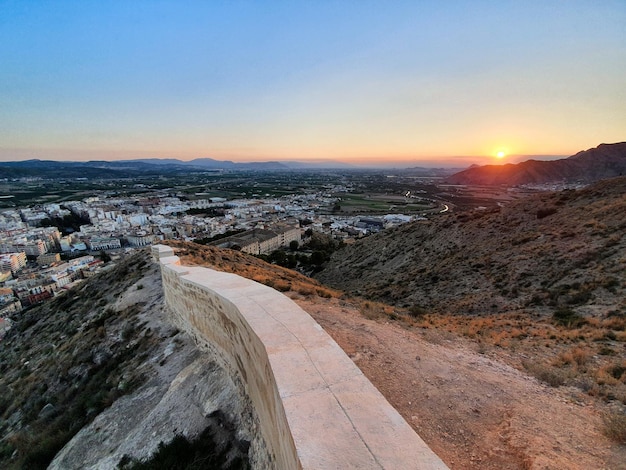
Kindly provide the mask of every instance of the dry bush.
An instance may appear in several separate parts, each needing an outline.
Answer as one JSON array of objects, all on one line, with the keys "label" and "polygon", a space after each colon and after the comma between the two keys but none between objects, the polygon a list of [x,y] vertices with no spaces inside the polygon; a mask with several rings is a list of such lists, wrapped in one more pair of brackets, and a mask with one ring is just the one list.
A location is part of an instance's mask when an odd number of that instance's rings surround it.
[{"label": "dry bush", "polygon": [[618,384],[626,382],[626,361],[622,361],[616,362],[610,362],[603,365],[596,371],[596,380],[598,384],[603,385],[617,386]]},{"label": "dry bush", "polygon": [[334,297],[336,292],[326,288],[317,288],[315,291],[319,297],[326,298],[330,298]]},{"label": "dry bush", "polygon": [[601,325],[605,328],[612,330],[619,331],[626,331],[626,316],[620,315],[614,315],[616,316],[611,316],[601,321]]},{"label": "dry bush", "polygon": [[626,383],[626,360],[623,360],[619,362],[614,362],[607,365],[601,369],[608,374],[616,380],[621,382]]},{"label": "dry bush", "polygon": [[608,412],[603,416],[604,426],[604,434],[611,439],[621,444],[626,444],[626,413],[622,410],[613,410],[615,411]]},{"label": "dry bush", "polygon": [[511,339],[509,333],[506,331],[501,331],[497,332],[491,332],[490,338],[491,338],[493,344],[500,347],[505,348],[509,347],[511,344]]},{"label": "dry bush", "polygon": [[577,346],[570,349],[566,351],[561,352],[555,360],[554,363],[555,366],[560,366],[569,365],[577,369],[587,364],[591,356],[590,351],[585,348]]},{"label": "dry bush", "polygon": [[281,292],[286,292],[290,291],[292,286],[290,285],[292,284],[287,281],[282,280],[278,280],[273,284],[273,288]]},{"label": "dry bush", "polygon": [[522,363],[526,370],[541,381],[553,387],[558,387],[566,383],[567,377],[566,373],[560,369],[546,364],[525,360]]},{"label": "dry bush", "polygon": [[379,302],[371,301],[363,301],[360,305],[361,314],[365,317],[369,319],[377,319],[388,318],[397,319],[399,318],[395,315],[394,308],[388,305]]},{"label": "dry bush", "polygon": [[296,289],[296,291],[297,293],[304,296],[310,296],[314,294],[315,292],[316,291],[312,288],[307,286],[301,286]]}]

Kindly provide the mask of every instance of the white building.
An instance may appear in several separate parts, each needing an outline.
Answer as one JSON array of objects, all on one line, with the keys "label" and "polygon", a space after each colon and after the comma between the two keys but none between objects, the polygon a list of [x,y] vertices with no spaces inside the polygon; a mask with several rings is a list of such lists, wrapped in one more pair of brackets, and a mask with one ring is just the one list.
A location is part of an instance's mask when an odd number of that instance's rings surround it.
[{"label": "white building", "polygon": [[121,249],[121,244],[120,240],[116,238],[102,237],[93,237],[86,242],[89,246],[90,250],[95,251],[115,249]]}]

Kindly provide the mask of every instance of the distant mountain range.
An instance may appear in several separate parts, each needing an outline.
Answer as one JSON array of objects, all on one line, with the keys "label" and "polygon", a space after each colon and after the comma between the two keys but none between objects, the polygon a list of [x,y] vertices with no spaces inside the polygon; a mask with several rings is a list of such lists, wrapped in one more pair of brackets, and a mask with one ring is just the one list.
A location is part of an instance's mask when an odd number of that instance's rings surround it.
[{"label": "distant mountain range", "polygon": [[18,178],[25,177],[55,178],[131,178],[137,176],[192,173],[202,171],[265,171],[298,170],[330,168],[357,168],[350,165],[332,161],[322,163],[286,162],[270,161],[266,162],[237,163],[230,161],[222,161],[209,158],[202,158],[189,161],[184,161],[176,159],[142,159],[132,160],[76,162],[43,160],[36,159],[11,162],[0,162],[0,177]]},{"label": "distant mountain range", "polygon": [[450,176],[446,181],[453,184],[486,185],[501,185],[512,186],[526,184],[537,184],[558,182],[573,183],[589,183],[603,179],[626,175],[626,142],[608,144],[602,144],[595,148],[583,151],[564,159],[549,161],[530,160],[515,164],[475,166]]},{"label": "distant mountain range", "polygon": [[176,159],[163,159],[154,158],[150,159],[123,160],[109,163],[126,163],[124,164],[134,163],[176,167],[203,169],[222,170],[267,170],[290,169],[290,165],[275,161],[261,162],[239,163],[227,160],[218,160],[210,158],[199,158],[188,161],[184,161]]},{"label": "distant mountain range", "polygon": [[[282,171],[330,169],[339,170],[362,170],[368,167],[331,160],[303,161],[272,161],[243,163],[209,158],[200,158],[188,161],[171,158],[150,158],[127,160],[74,162],[32,159],[23,161],[0,162],[0,178],[6,177],[10,178],[33,177],[56,179],[61,178],[113,179],[118,178],[130,178],[139,176],[184,174],[205,171]],[[595,148],[580,152],[568,158],[549,161],[529,160],[516,164],[473,166],[460,172],[452,168],[430,168],[416,167],[403,169],[404,174],[413,176],[444,177],[446,182],[453,184],[488,185],[504,185],[508,186],[560,182],[572,183],[577,182],[587,183],[626,174],[626,142],[610,144],[602,144]]]},{"label": "distant mountain range", "polygon": [[[184,174],[207,171],[298,171],[330,169],[335,170],[362,170],[368,168],[332,160],[300,161],[274,161],[241,163],[225,160],[217,160],[210,158],[200,158],[189,161],[184,161],[170,158],[164,159],[150,158],[129,160],[73,162],[33,159],[29,160],[9,162],[0,162],[0,178],[6,177],[11,178],[34,177],[54,179],[67,178],[107,179],[124,178],[130,178],[139,176]],[[430,168],[414,167],[405,170],[411,175],[444,177],[454,173],[459,169],[441,168]]]}]

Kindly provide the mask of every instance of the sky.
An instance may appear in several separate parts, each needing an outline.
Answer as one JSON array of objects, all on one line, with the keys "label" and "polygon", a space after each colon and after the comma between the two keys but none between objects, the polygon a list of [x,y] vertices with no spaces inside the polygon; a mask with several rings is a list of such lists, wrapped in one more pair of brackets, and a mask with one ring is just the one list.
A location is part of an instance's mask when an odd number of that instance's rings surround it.
[{"label": "sky", "polygon": [[626,2],[622,0],[427,1],[369,0],[176,1],[0,0],[0,162],[33,158],[63,160],[208,157],[222,160],[245,161],[328,159],[357,163],[404,162],[442,165],[506,161],[528,156],[571,155],[599,144],[626,141]]}]

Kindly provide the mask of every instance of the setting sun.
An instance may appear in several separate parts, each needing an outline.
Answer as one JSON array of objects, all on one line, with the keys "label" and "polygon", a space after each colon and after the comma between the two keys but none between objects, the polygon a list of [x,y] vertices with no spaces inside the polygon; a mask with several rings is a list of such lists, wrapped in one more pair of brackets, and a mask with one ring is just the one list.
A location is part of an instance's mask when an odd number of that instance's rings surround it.
[{"label": "setting sun", "polygon": [[496,157],[499,159],[501,159],[505,157],[506,156],[506,152],[502,150],[498,151],[497,150]]}]

